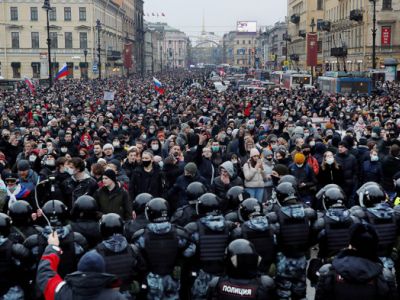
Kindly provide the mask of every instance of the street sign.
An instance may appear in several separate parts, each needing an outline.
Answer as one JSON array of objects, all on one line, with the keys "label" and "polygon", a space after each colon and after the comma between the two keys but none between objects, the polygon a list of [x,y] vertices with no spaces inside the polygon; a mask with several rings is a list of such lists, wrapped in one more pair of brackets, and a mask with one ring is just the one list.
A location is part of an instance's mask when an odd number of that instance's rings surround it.
[{"label": "street sign", "polygon": [[92,67],[92,71],[95,73],[99,72],[98,71],[98,68],[96,63],[94,63]]}]

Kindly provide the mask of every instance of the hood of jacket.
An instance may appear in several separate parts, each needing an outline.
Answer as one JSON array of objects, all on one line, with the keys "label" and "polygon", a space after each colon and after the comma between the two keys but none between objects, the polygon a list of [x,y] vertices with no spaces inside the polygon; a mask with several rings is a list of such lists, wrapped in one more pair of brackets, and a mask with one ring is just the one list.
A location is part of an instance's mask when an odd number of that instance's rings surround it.
[{"label": "hood of jacket", "polygon": [[154,233],[159,234],[164,234],[170,232],[172,228],[172,226],[170,222],[162,222],[160,223],[149,223],[147,226],[148,229]]},{"label": "hood of jacket", "polygon": [[101,293],[102,289],[107,288],[112,286],[113,282],[115,282],[116,278],[114,275],[102,273],[91,273],[75,272],[70,274],[65,277],[65,280],[70,287],[73,291],[73,293],[82,296],[92,296]]},{"label": "hood of jacket", "polygon": [[245,223],[249,228],[258,231],[264,231],[268,229],[269,227],[269,223],[267,218],[263,216],[259,216],[246,221]]},{"label": "hood of jacket", "polygon": [[105,247],[109,250],[115,253],[121,252],[125,250],[127,248],[128,244],[127,240],[126,239],[123,235],[119,234],[114,234],[113,236],[106,240],[102,242]]},{"label": "hood of jacket", "polygon": [[383,266],[380,263],[366,259],[357,255],[356,251],[347,249],[339,253],[337,257],[333,260],[332,265],[335,269],[337,273],[343,277],[346,281],[356,283],[361,283],[370,281],[372,279],[377,277],[382,271]]},{"label": "hood of jacket", "polygon": [[220,166],[220,167],[225,169],[228,173],[230,178],[233,178],[235,175],[235,171],[233,163],[231,161],[227,161],[223,163]]},{"label": "hood of jacket", "polygon": [[202,217],[200,220],[201,223],[206,227],[213,231],[223,231],[225,228],[225,220],[223,216],[219,215],[216,216],[212,215],[207,215],[209,216]]}]

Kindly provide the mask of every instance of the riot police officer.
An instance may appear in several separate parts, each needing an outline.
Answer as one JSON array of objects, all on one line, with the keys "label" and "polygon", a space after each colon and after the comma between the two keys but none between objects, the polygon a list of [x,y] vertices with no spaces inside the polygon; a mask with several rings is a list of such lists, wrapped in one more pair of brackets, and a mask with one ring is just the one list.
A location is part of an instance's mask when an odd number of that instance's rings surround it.
[{"label": "riot police officer", "polygon": [[239,219],[243,222],[239,228],[234,229],[233,234],[233,238],[243,238],[249,241],[253,244],[255,249],[262,259],[258,267],[261,274],[269,274],[270,268],[273,263],[275,263],[276,253],[275,235],[274,233],[276,229],[274,225],[276,223],[276,219],[271,223],[263,213],[263,208],[261,204],[259,204],[258,200],[254,198],[250,198],[243,201],[240,205],[238,211]]},{"label": "riot police officer", "polygon": [[196,246],[190,240],[190,238],[184,229],[175,225],[170,223],[170,214],[168,202],[162,198],[154,198],[147,203],[145,209],[145,214],[149,224],[144,228],[135,233],[133,239],[134,243],[140,250],[142,254],[146,259],[147,267],[146,281],[147,285],[147,299],[179,299],[180,281],[180,270],[179,259],[186,257],[190,257],[195,254]]},{"label": "riot police officer", "polygon": [[102,216],[100,223],[100,230],[103,240],[95,249],[104,259],[106,267],[106,272],[117,276],[121,282],[120,291],[129,298],[139,291],[138,284],[134,289],[131,285],[134,279],[144,271],[144,262],[137,247],[128,243],[127,239],[122,235],[124,226],[122,218],[118,214],[110,213]]},{"label": "riot police officer", "polygon": [[42,208],[43,213],[49,220],[50,224],[43,228],[41,233],[30,236],[25,240],[24,244],[31,252],[38,263],[48,243],[47,242],[48,236],[54,231],[56,231],[60,240],[60,247],[62,246],[63,251],[58,270],[60,275],[64,276],[75,271],[80,257],[84,254],[87,249],[87,240],[79,233],[73,232],[70,225],[66,225],[67,219],[69,214],[68,209],[65,204],[58,200],[49,200]]},{"label": "riot police officer", "polygon": [[246,190],[241,186],[235,186],[230,188],[226,194],[226,198],[224,202],[226,202],[227,203],[223,206],[226,206],[226,210],[224,210],[225,215],[225,219],[234,222],[240,222],[240,220],[238,214],[238,208],[240,204],[240,203],[249,198],[250,198],[250,196]]},{"label": "riot police officer", "polygon": [[124,235],[130,242],[134,234],[134,233],[141,229],[145,228],[148,223],[147,219],[144,212],[146,204],[154,197],[148,193],[141,193],[136,196],[133,202],[133,213],[134,219],[126,222],[124,226]]},{"label": "riot police officer", "polygon": [[77,198],[75,202],[71,211],[72,220],[71,225],[72,230],[81,234],[87,239],[88,245],[90,249],[96,246],[102,240],[99,229],[98,222],[98,206],[96,200],[92,196],[84,195]]},{"label": "riot police officer", "polygon": [[316,220],[316,215],[315,211],[299,201],[296,195],[296,190],[290,182],[283,182],[278,185],[276,189],[277,200],[280,206],[279,210],[275,214],[276,219],[279,224],[279,231],[277,234],[278,247],[276,284],[278,297],[284,299],[303,299],[306,295],[306,272],[307,260],[306,255],[312,243],[311,232],[312,221]]},{"label": "riot police officer", "polygon": [[186,191],[186,195],[188,202],[186,205],[179,207],[172,217],[170,222],[177,224],[181,226],[185,226],[187,224],[196,220],[197,216],[195,208],[196,207],[197,199],[207,192],[207,188],[203,183],[199,182],[192,182],[187,186]]},{"label": "riot police officer", "polygon": [[234,225],[233,223],[225,220],[221,210],[221,203],[215,194],[210,193],[206,193],[198,199],[196,208],[197,212],[200,217],[198,221],[190,223],[185,227],[197,245],[196,269],[197,273],[197,277],[195,280],[191,291],[192,299],[205,299],[207,287],[213,277],[221,275],[224,270],[224,253],[229,241]]},{"label": "riot police officer", "polygon": [[226,266],[227,266],[225,274],[220,277],[216,277],[210,282],[207,293],[207,299],[210,300],[227,299],[231,300],[240,299],[275,299],[275,287],[273,279],[268,276],[259,276],[257,271],[260,259],[258,253],[252,243],[244,239],[238,239],[231,242],[226,249],[225,260]]},{"label": "riot police officer", "polygon": [[368,182],[361,186],[357,192],[359,199],[359,203],[361,207],[355,206],[351,210],[354,215],[360,217],[362,221],[373,225],[379,237],[378,251],[378,255],[382,262],[385,268],[394,271],[394,263],[391,257],[395,246],[398,234],[398,227],[400,215],[400,207],[391,208],[387,201],[387,196],[386,194],[380,185],[374,182]]},{"label": "riot police officer", "polygon": [[352,215],[345,205],[345,195],[342,189],[338,186],[334,184],[329,184],[323,188],[318,192],[316,197],[318,201],[320,200],[321,204],[325,211],[318,218],[313,227],[314,233],[319,246],[318,259],[312,259],[309,265],[308,276],[312,283],[316,283],[317,279],[316,273],[322,265],[330,262],[331,260],[339,251],[348,246],[349,242],[349,237],[350,227],[355,223],[360,223],[359,219]]},{"label": "riot police officer", "polygon": [[40,233],[42,229],[40,226],[34,225],[32,219],[33,209],[31,205],[26,201],[22,200],[17,200],[19,201],[12,202],[9,206],[8,214],[11,218],[13,222],[12,223],[10,231],[9,239],[16,243],[22,244],[29,236]]},{"label": "riot police officer", "polygon": [[29,259],[29,250],[21,244],[15,242],[8,238],[10,234],[11,226],[12,221],[10,217],[4,213],[0,213],[0,299],[24,299],[24,293],[23,289],[25,289],[27,285],[26,271],[24,268],[28,267]]}]

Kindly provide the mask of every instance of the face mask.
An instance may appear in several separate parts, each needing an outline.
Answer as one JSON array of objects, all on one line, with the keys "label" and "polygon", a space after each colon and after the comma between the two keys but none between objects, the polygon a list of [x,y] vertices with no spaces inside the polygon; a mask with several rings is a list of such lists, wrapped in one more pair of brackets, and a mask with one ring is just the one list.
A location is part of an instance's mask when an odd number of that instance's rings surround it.
[{"label": "face mask", "polygon": [[48,147],[47,150],[48,148],[48,153],[51,153],[53,151],[53,147]]},{"label": "face mask", "polygon": [[219,146],[213,146],[211,147],[213,152],[218,152],[220,148]]},{"label": "face mask", "polygon": [[309,144],[312,148],[313,147],[315,146],[315,141],[310,141]]},{"label": "face mask", "polygon": [[163,121],[166,122],[168,121],[168,118],[163,118]]},{"label": "face mask", "polygon": [[262,147],[266,147],[268,144],[268,142],[264,140],[260,142],[260,144]]},{"label": "face mask", "polygon": [[63,147],[60,149],[62,153],[66,153],[68,150],[68,148]]},{"label": "face mask", "polygon": [[220,136],[223,141],[226,137],[226,134],[221,134]]},{"label": "face mask", "polygon": [[304,164],[296,164],[297,167],[301,168],[303,165]]},{"label": "face mask", "polygon": [[93,129],[97,128],[96,127],[96,125],[92,124],[91,127]]},{"label": "face mask", "polygon": [[159,145],[157,144],[153,144],[152,143],[151,148],[153,151],[158,151],[159,149]]},{"label": "face mask", "polygon": [[250,130],[254,129],[255,125],[253,124],[249,124],[248,123],[247,128]]},{"label": "face mask", "polygon": [[307,156],[310,154],[310,151],[303,151],[303,153],[306,157]]},{"label": "face mask", "polygon": [[272,161],[273,158],[271,157],[266,157],[267,162],[268,161]]},{"label": "face mask", "polygon": [[332,165],[334,162],[334,158],[330,157],[328,158],[326,158],[326,162],[328,165]]},{"label": "face mask", "polygon": [[289,134],[292,134],[293,133],[295,128],[293,127],[288,127],[287,130]]},{"label": "face mask", "polygon": [[376,132],[372,132],[371,135],[372,139],[373,138],[379,137],[378,136]]},{"label": "face mask", "polygon": [[232,164],[237,164],[239,162],[236,160],[231,160]]},{"label": "face mask", "polygon": [[118,131],[118,128],[113,128],[113,131],[116,132]]},{"label": "face mask", "polygon": [[156,130],[152,128],[150,129],[149,130],[150,133],[154,133],[155,131]]},{"label": "face mask", "polygon": [[124,130],[128,130],[128,127],[126,126],[122,126],[123,131]]},{"label": "face mask", "polygon": [[118,142],[113,142],[113,146],[115,147],[119,147],[120,145],[120,143]]},{"label": "face mask", "polygon": [[31,162],[35,162],[37,157],[35,156],[37,155],[30,155],[29,158],[30,163]]},{"label": "face mask", "polygon": [[46,165],[51,167],[54,166],[55,166],[55,161],[53,160],[47,160],[46,163]]},{"label": "face mask", "polygon": [[150,166],[151,162],[152,161],[142,161],[142,165],[145,167],[146,167]]},{"label": "face mask", "polygon": [[232,130],[227,130],[227,134],[230,135],[232,134]]},{"label": "face mask", "polygon": [[309,137],[310,134],[308,133],[304,133],[304,137],[306,138]]},{"label": "face mask", "polygon": [[66,172],[70,175],[72,176],[75,175],[74,170],[70,168],[66,168],[65,171]]},{"label": "face mask", "polygon": [[379,159],[380,158],[376,155],[372,155],[371,157],[371,161],[378,161]]}]

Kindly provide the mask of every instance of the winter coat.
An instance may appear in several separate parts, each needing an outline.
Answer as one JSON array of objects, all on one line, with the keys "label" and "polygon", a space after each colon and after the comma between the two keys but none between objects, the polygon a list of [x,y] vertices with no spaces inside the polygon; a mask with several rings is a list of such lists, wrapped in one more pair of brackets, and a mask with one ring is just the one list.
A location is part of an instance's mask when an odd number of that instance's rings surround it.
[{"label": "winter coat", "polygon": [[382,186],[386,192],[394,191],[393,177],[400,169],[400,157],[395,157],[391,155],[387,155],[382,161],[382,169],[383,175]]},{"label": "winter coat", "polygon": [[317,177],[319,186],[321,188],[328,184],[336,184],[342,187],[344,183],[343,170],[342,168],[339,164],[337,169],[332,165],[328,165],[327,163],[323,169],[321,166],[319,173]]},{"label": "winter coat", "polygon": [[382,181],[383,175],[381,163],[380,161],[375,161],[367,160],[363,162],[361,172],[361,181],[360,185],[367,182],[372,181],[376,182],[380,184]]},{"label": "winter coat", "polygon": [[245,187],[252,188],[262,188],[264,187],[263,170],[259,170],[254,167],[254,169],[251,165],[250,162],[246,162],[243,166],[243,170],[245,181],[244,183]]},{"label": "winter coat", "polygon": [[353,187],[357,186],[358,182],[358,166],[356,158],[351,154],[347,153],[342,154],[338,153],[335,155],[335,159],[337,163],[341,166],[343,170],[344,184],[343,186],[345,193],[350,195],[353,189]]},{"label": "winter coat", "polygon": [[115,213],[120,215],[125,221],[131,219],[132,211],[132,203],[129,199],[128,193],[120,187],[116,186],[110,191],[107,187],[103,187],[99,189],[95,192],[94,197],[98,203],[99,209],[103,214],[111,213]]},{"label": "winter coat", "polygon": [[144,193],[148,193],[155,197],[160,197],[163,193],[162,176],[160,168],[156,165],[153,165],[153,168],[150,173],[145,171],[143,166],[138,166],[134,171],[130,183],[129,190],[129,194],[133,200],[138,194]]}]

